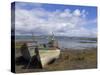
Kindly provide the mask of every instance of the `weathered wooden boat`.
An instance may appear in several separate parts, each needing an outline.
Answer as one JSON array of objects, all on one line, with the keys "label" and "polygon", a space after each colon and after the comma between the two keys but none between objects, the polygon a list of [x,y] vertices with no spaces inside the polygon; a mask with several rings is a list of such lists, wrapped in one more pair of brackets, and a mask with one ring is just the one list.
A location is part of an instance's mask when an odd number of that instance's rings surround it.
[{"label": "weathered wooden boat", "polygon": [[38,44],[37,41],[34,41],[30,43],[24,43],[22,47],[21,46],[21,51],[22,55],[26,60],[30,60],[34,63],[32,58],[34,57],[38,58],[37,59],[41,64],[42,68],[44,68],[47,64],[56,59],[59,58],[60,54],[60,49],[58,47],[58,42],[54,40],[54,36],[47,44]]}]

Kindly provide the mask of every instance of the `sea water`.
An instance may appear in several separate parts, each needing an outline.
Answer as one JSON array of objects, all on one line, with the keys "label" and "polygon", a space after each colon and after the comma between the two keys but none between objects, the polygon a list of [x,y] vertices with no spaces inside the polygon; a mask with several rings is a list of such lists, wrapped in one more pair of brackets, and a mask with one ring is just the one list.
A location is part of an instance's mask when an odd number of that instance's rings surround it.
[{"label": "sea water", "polygon": [[[81,49],[92,48],[96,48],[97,46],[97,40],[91,40],[91,38],[89,39],[90,38],[86,39],[88,38],[82,38],[82,39],[79,37],[67,37],[63,36],[65,37],[61,36],[57,36],[56,35],[55,40],[57,40],[60,48],[63,49],[67,48],[72,49]],[[45,43],[45,44],[49,42],[47,41],[51,40],[47,37],[49,36],[38,36],[34,37],[30,36],[16,36],[16,41],[32,41],[34,40],[39,41],[37,42],[41,44]],[[96,38],[95,37],[95,39],[96,39]]]}]

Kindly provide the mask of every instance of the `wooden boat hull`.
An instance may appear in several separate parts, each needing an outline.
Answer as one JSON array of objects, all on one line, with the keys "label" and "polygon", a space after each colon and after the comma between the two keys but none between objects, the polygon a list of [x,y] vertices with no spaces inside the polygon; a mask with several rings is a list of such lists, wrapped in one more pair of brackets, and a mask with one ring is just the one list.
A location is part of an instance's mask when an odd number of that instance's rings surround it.
[{"label": "wooden boat hull", "polygon": [[[60,49],[57,48],[40,48],[37,50],[37,53],[35,52],[36,51],[34,47],[27,47],[27,45],[26,44],[22,46],[22,48],[21,48],[21,53],[22,55],[25,59],[29,61],[31,60],[31,61],[34,61],[34,59],[32,59],[35,56],[35,58],[37,58],[37,59],[41,64],[42,67],[45,67],[46,64],[48,64],[50,61],[52,61],[53,59],[56,59],[59,58],[59,55],[60,55]],[[36,61],[35,62],[36,62]],[[34,62],[33,63],[34,63]]]},{"label": "wooden boat hull", "polygon": [[59,58],[60,54],[60,50],[58,49],[54,50],[39,50],[39,55],[42,67],[46,67],[44,66],[46,65],[54,59],[55,59]]}]

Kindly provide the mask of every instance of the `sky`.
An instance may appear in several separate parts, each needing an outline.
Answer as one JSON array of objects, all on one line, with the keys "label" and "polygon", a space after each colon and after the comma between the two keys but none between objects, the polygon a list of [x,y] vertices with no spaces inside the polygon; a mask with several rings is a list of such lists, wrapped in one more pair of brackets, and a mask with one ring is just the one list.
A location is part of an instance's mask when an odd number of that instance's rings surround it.
[{"label": "sky", "polygon": [[[31,35],[33,33],[36,35],[48,35],[52,34],[53,31],[54,35],[59,36],[67,36],[84,37],[96,37],[97,35],[97,7],[89,6],[68,5],[54,4],[35,3],[21,2],[15,2],[15,27],[16,35]],[[14,8],[13,10],[14,5],[12,5],[12,11],[14,11]],[[12,24],[14,24],[13,21]]]}]

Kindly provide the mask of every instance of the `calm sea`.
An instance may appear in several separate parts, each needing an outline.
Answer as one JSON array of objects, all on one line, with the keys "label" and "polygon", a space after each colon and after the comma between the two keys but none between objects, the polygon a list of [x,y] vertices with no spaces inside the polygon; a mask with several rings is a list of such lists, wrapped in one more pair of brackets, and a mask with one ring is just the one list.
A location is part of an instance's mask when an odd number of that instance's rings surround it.
[{"label": "calm sea", "polygon": [[[96,48],[97,46],[97,39],[95,38],[86,38],[80,37],[82,38],[78,37],[66,37],[60,36],[56,36],[55,38],[58,42],[59,43],[59,47],[63,49],[65,48],[74,49],[79,49],[92,48]],[[49,38],[46,36],[34,36],[36,37],[28,36],[16,36],[16,41],[32,41],[34,39],[38,41],[40,43],[48,43]]]}]

